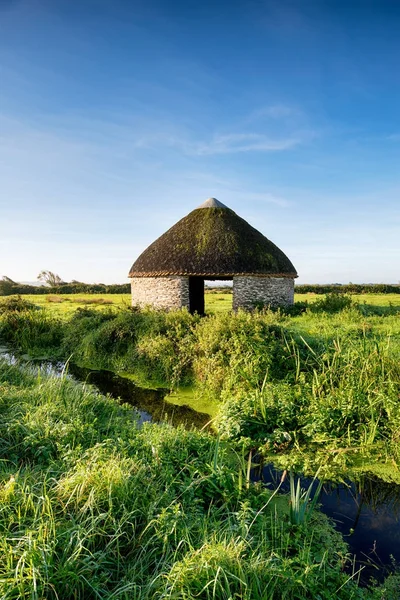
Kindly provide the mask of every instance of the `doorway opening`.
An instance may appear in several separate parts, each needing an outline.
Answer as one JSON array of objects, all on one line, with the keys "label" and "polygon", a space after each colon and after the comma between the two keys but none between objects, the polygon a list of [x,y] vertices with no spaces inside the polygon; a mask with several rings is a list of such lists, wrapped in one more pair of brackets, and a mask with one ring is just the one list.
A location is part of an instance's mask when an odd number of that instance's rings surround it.
[{"label": "doorway opening", "polygon": [[227,312],[232,310],[233,292],[232,288],[233,284],[232,279],[227,279],[222,277],[211,280],[207,280],[203,277],[189,276],[189,312],[192,314],[196,312],[200,315],[212,313]]},{"label": "doorway opening", "polygon": [[193,313],[197,312],[200,316],[205,314],[204,283],[204,278],[193,276],[189,276],[189,312],[193,314]]},{"label": "doorway opening", "polygon": [[233,280],[221,278],[216,280],[205,280],[205,314],[228,312],[232,311],[233,301]]}]

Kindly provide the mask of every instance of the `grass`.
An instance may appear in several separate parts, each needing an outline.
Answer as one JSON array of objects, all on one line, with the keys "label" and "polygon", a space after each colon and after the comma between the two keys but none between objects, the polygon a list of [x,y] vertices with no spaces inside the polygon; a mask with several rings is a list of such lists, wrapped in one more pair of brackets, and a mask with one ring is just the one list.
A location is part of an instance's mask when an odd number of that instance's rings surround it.
[{"label": "grass", "polygon": [[388,305],[338,303],[336,297],[318,298],[311,308],[294,315],[270,311],[250,313],[221,311],[203,318],[183,312],[131,311],[113,296],[114,305],[75,303],[44,300],[43,310],[16,300],[1,305],[0,336],[19,351],[36,357],[69,358],[84,365],[132,374],[136,380],[161,382],[173,390],[172,399],[213,415],[218,436],[175,428],[167,424],[137,427],[135,411],[65,378],[52,379],[22,367],[0,365],[0,598],[42,599],[119,598],[144,600],[170,598],[185,600],[239,598],[246,600],[292,598],[398,598],[399,581],[393,576],[382,586],[361,589],[342,572],[347,550],[342,540],[293,480],[291,504],[249,482],[247,453],[264,455],[285,469],[341,478],[364,468],[392,482],[400,481],[399,433],[400,429],[400,314]]},{"label": "grass", "polygon": [[[400,463],[397,440],[400,427],[400,414],[397,408],[399,392],[400,322],[395,309],[384,312],[347,301],[333,297],[319,299],[307,310],[295,316],[269,311],[250,313],[219,312],[204,319],[186,312],[135,311],[96,304],[83,307],[61,318],[55,316],[53,309],[59,303],[47,303],[43,310],[18,310],[12,298],[1,319],[1,335],[24,353],[39,358],[70,358],[76,363],[93,368],[107,369],[133,377],[135,381],[171,388],[171,401],[217,417],[214,424],[226,438],[239,445],[259,449],[284,467],[291,466],[312,472],[322,465],[329,476],[339,476],[351,468],[360,468],[360,456],[369,464]],[[218,298],[218,293],[208,295]]]},{"label": "grass", "polygon": [[67,379],[46,377],[37,372],[0,363],[0,598],[20,600],[105,600],[120,599],[153,600],[165,598],[223,600],[233,598],[244,600],[301,600],[306,598],[376,600],[397,598],[398,578],[392,576],[384,585],[361,589],[356,578],[345,574],[342,569],[347,560],[345,544],[328,520],[315,509],[309,511],[307,525],[291,523],[289,516],[289,497],[280,497],[254,484],[242,484],[245,464],[226,442],[207,433],[151,424],[137,428],[135,410],[102,396],[87,386],[75,384]]},{"label": "grass", "polygon": [[206,314],[211,313],[218,313],[227,312],[232,310],[232,293],[212,293],[205,291],[205,310]]},{"label": "grass", "polygon": [[[355,294],[351,296],[354,302],[373,306],[386,307],[392,306],[395,307],[400,307],[400,294]],[[209,312],[216,313],[228,311],[232,309],[232,293],[226,292],[219,293],[211,290],[208,293],[206,289],[205,297],[206,313]],[[304,294],[295,294],[295,302],[303,302],[314,303],[324,297],[324,295],[312,293],[308,293]]]},{"label": "grass", "polygon": [[[100,307],[101,310],[103,307],[124,308],[131,305],[131,298],[130,294],[61,294],[58,295],[50,294],[48,295],[23,295],[24,299],[40,307],[45,307],[51,310],[54,315],[63,318],[68,318],[78,308],[84,308],[85,306]],[[206,311],[215,313],[226,312],[232,309],[232,294],[220,293],[222,294],[211,294],[206,292],[205,297],[205,301]]]},{"label": "grass", "polygon": [[[380,306],[385,307],[391,305],[396,306],[400,306],[400,294],[355,294],[351,296],[354,301],[360,304],[364,304],[376,306]],[[314,302],[322,297],[320,295],[313,293],[309,293],[305,294],[295,294],[295,302],[303,301]]]},{"label": "grass", "polygon": [[[62,318],[70,316],[78,308],[82,308],[86,306],[99,307],[103,310],[103,307],[124,308],[130,306],[131,302],[130,294],[72,294],[58,295],[50,294],[48,295],[23,295],[25,299],[41,307],[46,307],[50,309],[54,315]],[[232,308],[232,293],[223,292],[219,293],[214,291],[206,290],[205,297],[205,305],[206,313],[221,313],[230,311]],[[361,304],[365,304],[370,306],[385,307],[391,306],[396,307],[400,306],[400,294],[357,294],[352,296],[353,300]],[[306,301],[310,303],[320,300],[323,296],[312,293],[305,294],[295,294],[295,302],[302,302]]]},{"label": "grass", "polygon": [[68,318],[75,312],[77,308],[83,308],[87,306],[97,307],[103,310],[103,307],[124,308],[130,305],[131,301],[130,294],[63,294],[50,294],[46,295],[23,295],[24,299],[40,307],[50,309],[53,315],[62,318]]}]

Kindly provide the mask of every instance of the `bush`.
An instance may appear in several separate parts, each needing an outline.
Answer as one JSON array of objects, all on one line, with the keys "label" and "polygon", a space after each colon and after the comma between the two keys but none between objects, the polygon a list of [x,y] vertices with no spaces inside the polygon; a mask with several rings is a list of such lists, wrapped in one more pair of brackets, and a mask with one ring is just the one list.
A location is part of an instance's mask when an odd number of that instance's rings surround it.
[{"label": "bush", "polygon": [[36,310],[36,306],[31,307],[23,300],[17,302],[10,310],[9,306],[3,313],[0,322],[0,335],[6,341],[15,345],[17,349],[31,356],[36,356],[57,358],[62,356],[61,346],[64,332],[62,323],[42,310]]},{"label": "bush", "polygon": [[9,298],[1,302],[0,303],[0,314],[7,315],[7,314],[21,312],[31,310],[38,310],[38,307],[34,304],[24,299],[19,296]]},{"label": "bush", "polygon": [[130,284],[112,284],[108,285],[104,284],[87,284],[78,282],[74,283],[61,283],[55,287],[51,286],[35,286],[13,282],[8,280],[0,280],[0,296],[19,295],[69,294],[75,294],[79,293],[90,294],[126,294],[130,293]]},{"label": "bush", "polygon": [[247,390],[259,387],[266,376],[271,379],[283,379],[294,367],[292,356],[286,344],[284,330],[280,324],[281,314],[270,311],[264,313],[260,312],[251,313],[242,311],[235,313],[230,313],[211,316],[201,321],[195,330],[195,338],[193,362],[193,373],[196,381],[217,396],[223,391],[231,390],[239,386]]},{"label": "bush", "polygon": [[261,390],[254,390],[250,392],[238,391],[234,394],[225,394],[225,400],[221,406],[219,418],[217,424],[218,430],[224,438],[238,441],[243,438],[251,440],[252,445],[264,445],[269,449],[277,449],[282,446],[287,447],[288,443],[292,438],[292,432],[298,430],[303,424],[302,420],[307,402],[305,395],[300,387],[282,382],[270,383],[265,383]]},{"label": "bush", "polygon": [[325,298],[316,301],[310,305],[310,312],[323,312],[333,314],[349,308],[353,305],[353,301],[351,296],[334,292],[326,294]]}]

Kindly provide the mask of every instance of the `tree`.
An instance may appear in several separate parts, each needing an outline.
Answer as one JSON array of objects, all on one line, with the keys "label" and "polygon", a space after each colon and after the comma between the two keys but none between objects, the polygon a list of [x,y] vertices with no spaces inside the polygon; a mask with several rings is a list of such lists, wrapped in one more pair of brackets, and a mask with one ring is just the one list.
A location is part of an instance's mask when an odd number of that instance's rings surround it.
[{"label": "tree", "polygon": [[42,270],[37,277],[38,280],[43,282],[47,285],[51,287],[56,287],[65,283],[60,277],[59,275],[52,272],[48,270]]}]

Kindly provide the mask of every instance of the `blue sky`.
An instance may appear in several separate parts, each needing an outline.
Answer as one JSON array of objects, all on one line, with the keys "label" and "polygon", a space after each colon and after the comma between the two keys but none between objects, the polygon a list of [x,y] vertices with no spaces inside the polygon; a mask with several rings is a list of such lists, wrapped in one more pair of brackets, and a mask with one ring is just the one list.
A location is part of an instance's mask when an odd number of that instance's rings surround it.
[{"label": "blue sky", "polygon": [[208,197],[217,197],[282,248],[300,272],[298,282],[396,282],[400,281],[400,4],[395,0],[312,0],[239,0],[204,2],[101,0],[0,0],[0,275],[32,281],[42,268],[57,272],[66,280],[125,282],[132,262],[152,241]]}]

